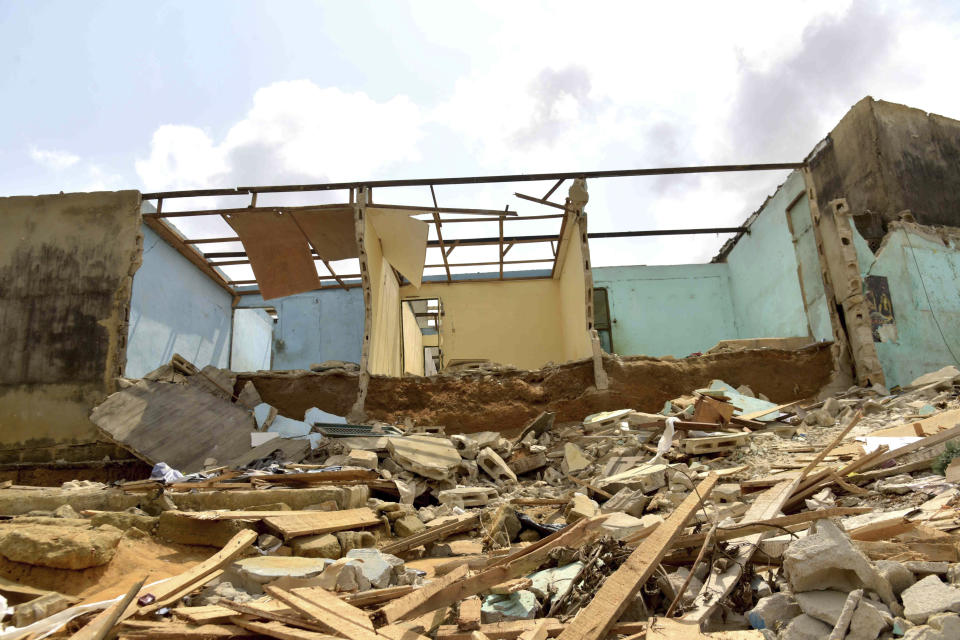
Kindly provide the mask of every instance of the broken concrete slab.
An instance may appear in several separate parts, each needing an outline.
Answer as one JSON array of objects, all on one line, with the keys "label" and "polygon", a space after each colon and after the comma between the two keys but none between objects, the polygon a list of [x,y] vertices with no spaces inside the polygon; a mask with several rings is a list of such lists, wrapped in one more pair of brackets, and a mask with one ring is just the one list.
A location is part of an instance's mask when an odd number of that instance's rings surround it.
[{"label": "broken concrete slab", "polygon": [[519,620],[531,620],[535,618],[539,608],[536,597],[531,591],[521,590],[507,595],[492,594],[484,598],[481,610],[481,620],[483,624]]},{"label": "broken concrete slab", "polygon": [[484,506],[499,496],[497,490],[491,487],[457,487],[457,488],[440,491],[437,495],[437,499],[442,504],[448,504],[453,506],[466,507],[473,507]]},{"label": "broken concrete slab", "polygon": [[406,515],[396,520],[393,524],[393,529],[396,536],[402,538],[412,536],[423,532],[426,528],[423,522],[415,515]]},{"label": "broken concrete slab", "polygon": [[527,588],[536,595],[541,601],[545,602],[549,599],[557,600],[565,596],[573,586],[573,582],[582,570],[584,565],[579,561],[553,568],[540,570],[526,576],[531,580],[531,585]]},{"label": "broken concrete slab", "polygon": [[543,451],[524,456],[513,458],[507,463],[511,470],[518,476],[535,471],[544,467],[548,464],[547,454]]},{"label": "broken concrete slab", "polygon": [[833,628],[815,618],[805,614],[801,614],[795,618],[785,627],[780,636],[781,640],[822,640],[827,639]]},{"label": "broken concrete slab", "polygon": [[[796,593],[795,598],[804,613],[824,622],[832,627],[837,624],[848,596],[845,592],[829,590]],[[857,606],[850,621],[849,630],[846,637],[850,640],[873,640],[879,636],[882,631],[889,627],[887,620],[892,618],[886,608],[880,609],[881,605],[876,605],[864,598]]]},{"label": "broken concrete slab", "polygon": [[565,511],[565,517],[568,524],[572,524],[584,518],[591,518],[599,513],[599,504],[582,493],[575,493]]},{"label": "broken concrete slab", "polygon": [[960,612],[960,589],[944,583],[936,575],[930,575],[905,590],[902,594],[904,606],[904,618],[915,624],[925,624],[929,617],[935,614],[945,612]]},{"label": "broken concrete slab", "polygon": [[346,459],[345,464],[349,466],[365,468],[373,470],[377,470],[378,466],[378,457],[376,453],[372,451],[368,451],[360,449],[351,449]]},{"label": "broken concrete slab", "polygon": [[647,464],[598,480],[598,486],[610,492],[617,492],[624,488],[641,491],[648,494],[667,485],[666,476],[667,464]]},{"label": "broken concrete slab", "polygon": [[592,460],[575,444],[569,442],[564,445],[564,456],[561,465],[561,470],[565,473],[576,473],[588,468],[592,464]]},{"label": "broken concrete slab", "polygon": [[767,629],[776,630],[783,627],[790,621],[803,613],[800,607],[790,594],[781,592],[759,599],[753,609],[746,612],[747,619],[753,628],[758,630]]},{"label": "broken concrete slab", "polygon": [[908,385],[904,388],[910,390],[935,384],[951,384],[960,378],[960,369],[951,365],[936,371],[925,374],[915,379]]},{"label": "broken concrete slab", "polygon": [[299,579],[305,579],[319,576],[332,561],[324,558],[309,558],[290,556],[259,556],[235,561],[225,575],[231,583],[250,593],[258,594],[263,592],[263,586],[283,577]]},{"label": "broken concrete slab", "polygon": [[642,517],[644,510],[650,501],[650,497],[646,495],[640,490],[634,490],[627,488],[623,488],[618,491],[601,506],[601,513],[611,513],[622,512],[638,518]]},{"label": "broken concrete slab", "polygon": [[449,439],[427,436],[405,436],[388,438],[387,448],[392,458],[405,469],[422,476],[436,480],[449,479],[461,461],[461,457]]},{"label": "broken concrete slab", "polygon": [[319,534],[317,535],[305,536],[292,539],[290,544],[294,555],[309,558],[320,558],[339,559],[341,556],[341,546],[337,537],[332,534]]}]

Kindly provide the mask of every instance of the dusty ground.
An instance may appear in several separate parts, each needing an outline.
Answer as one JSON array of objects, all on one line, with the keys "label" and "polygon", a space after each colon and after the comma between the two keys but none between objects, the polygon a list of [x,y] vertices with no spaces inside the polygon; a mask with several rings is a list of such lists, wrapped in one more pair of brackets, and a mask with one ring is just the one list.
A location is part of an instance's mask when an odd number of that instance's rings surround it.
[{"label": "dusty ground", "polygon": [[54,590],[67,595],[75,596],[85,601],[95,602],[124,593],[141,578],[147,576],[147,583],[180,574],[212,554],[210,548],[182,545],[162,544],[150,538],[135,539],[125,535],[121,540],[112,560],[105,565],[80,571],[42,567],[9,561],[0,555],[0,576],[19,583],[42,589]]},{"label": "dusty ground", "polygon": [[[558,421],[578,421],[590,413],[627,407],[654,412],[661,410],[663,403],[719,378],[735,386],[745,384],[779,403],[815,396],[829,381],[834,367],[829,344],[816,344],[801,350],[742,350],[674,360],[643,357],[605,358],[604,365],[610,379],[610,389],[600,392],[593,387],[593,361],[586,360],[533,371],[506,371],[489,374],[453,375],[395,378],[379,376],[371,377],[366,407],[369,418],[400,424],[407,419],[422,425],[445,425],[447,433],[493,430],[504,432],[519,428],[542,411],[556,411]],[[312,406],[341,415],[348,413],[356,394],[357,376],[343,373],[292,372],[281,374],[243,374],[238,381],[253,380],[264,401],[276,407],[286,416],[298,419]]]}]

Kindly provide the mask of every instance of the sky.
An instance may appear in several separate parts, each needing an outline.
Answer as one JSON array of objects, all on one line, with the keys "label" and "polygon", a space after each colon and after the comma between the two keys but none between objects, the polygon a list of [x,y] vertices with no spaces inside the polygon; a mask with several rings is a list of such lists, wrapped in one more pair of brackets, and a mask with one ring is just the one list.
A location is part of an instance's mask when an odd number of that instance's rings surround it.
[{"label": "sky", "polygon": [[[868,95],[959,119],[960,3],[855,1],[769,2],[397,2],[220,1],[166,2],[3,0],[0,4],[0,106],[7,126],[0,127],[0,195],[127,189],[147,191],[354,180],[801,161],[855,102]],[[786,171],[591,180],[587,219],[591,231],[737,226],[761,205],[788,173]],[[708,262],[729,235],[591,240],[593,266]],[[542,197],[549,183],[437,188],[440,205],[514,210],[525,216],[555,212],[513,196],[514,190]],[[375,201],[428,205],[428,189],[378,190]],[[334,193],[262,198],[259,204],[298,204],[338,199]],[[179,221],[193,235],[225,236],[224,222]],[[444,237],[497,234],[485,224],[444,225]],[[515,222],[507,234],[551,233],[551,222]],[[544,258],[543,247],[517,245],[513,259]],[[484,250],[458,250],[459,261],[494,257]],[[181,206],[248,204],[229,198]]]}]

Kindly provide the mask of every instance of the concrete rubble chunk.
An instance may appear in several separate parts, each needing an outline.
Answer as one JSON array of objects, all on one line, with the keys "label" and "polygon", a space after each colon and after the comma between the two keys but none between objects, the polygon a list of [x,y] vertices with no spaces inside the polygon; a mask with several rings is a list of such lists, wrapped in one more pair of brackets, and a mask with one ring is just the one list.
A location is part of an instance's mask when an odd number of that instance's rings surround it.
[{"label": "concrete rubble chunk", "polygon": [[479,452],[480,448],[476,440],[462,434],[451,435],[450,439],[453,444],[463,459],[474,460]]},{"label": "concrete rubble chunk", "polygon": [[955,640],[960,637],[960,615],[949,613],[944,613],[931,616],[926,625],[914,627],[906,631],[903,636],[904,640]]},{"label": "concrete rubble chunk", "polygon": [[461,456],[454,447],[451,441],[447,439],[428,436],[406,436],[388,438],[387,449],[392,458],[403,468],[416,474],[435,480],[445,480],[451,476],[461,461]]},{"label": "concrete rubble chunk", "polygon": [[[848,596],[845,592],[829,590],[798,593],[794,596],[803,613],[818,619],[832,627],[836,625]],[[881,610],[877,605],[868,601],[864,597],[854,611],[846,638],[850,640],[875,640],[884,629],[889,628],[888,619],[892,622],[892,618],[885,607]]]},{"label": "concrete rubble chunk", "polygon": [[426,528],[422,521],[416,515],[407,515],[396,520],[393,524],[394,533],[399,537],[408,537],[423,532]]},{"label": "concrete rubble chunk", "polygon": [[538,614],[539,606],[536,597],[531,591],[521,590],[507,595],[493,594],[485,597],[481,609],[481,622],[485,624],[521,620],[531,620]]},{"label": "concrete rubble chunk", "polygon": [[913,380],[906,388],[913,389],[933,384],[950,384],[959,379],[960,379],[960,369],[951,365],[936,371],[925,374]]},{"label": "concrete rubble chunk", "polygon": [[369,531],[342,531],[334,533],[340,545],[341,554],[346,554],[351,550],[357,548],[369,548],[375,545],[377,540],[375,534]]},{"label": "concrete rubble chunk", "polygon": [[496,481],[508,481],[517,482],[517,476],[497,453],[491,447],[486,447],[480,451],[477,457],[477,463],[480,468]]},{"label": "concrete rubble chunk", "polygon": [[840,529],[828,520],[818,520],[816,524],[816,532],[792,543],[783,554],[783,565],[784,571],[795,593],[827,589],[835,589],[845,593],[861,587],[875,591],[894,614],[899,615],[901,608],[890,585],[864,555],[857,549]]},{"label": "concrete rubble chunk", "polygon": [[583,563],[578,561],[554,568],[540,570],[526,576],[531,579],[532,583],[528,588],[543,602],[549,599],[559,599],[566,595],[573,585],[574,580],[583,568]]},{"label": "concrete rubble chunk", "polygon": [[341,558],[328,565],[320,576],[318,585],[329,591],[338,592],[350,592],[365,591],[371,589],[371,583],[364,574],[362,564],[358,559],[350,558]]},{"label": "concrete rubble chunk", "polygon": [[582,449],[575,444],[569,442],[564,445],[564,456],[561,465],[561,469],[566,473],[576,473],[588,468],[593,461],[584,453]]},{"label": "concrete rubble chunk", "polygon": [[404,563],[391,554],[383,554],[377,549],[353,549],[346,554],[347,558],[355,560],[360,563],[361,572],[370,583],[372,588],[384,588],[391,585],[397,561],[401,567]]},{"label": "concrete rubble chunk", "polygon": [[830,634],[832,628],[823,622],[811,616],[805,614],[801,614],[795,618],[785,627],[780,636],[781,640],[825,640]]},{"label": "concrete rubble chunk", "polygon": [[378,468],[378,457],[376,452],[357,449],[352,449],[345,462],[347,466],[360,467],[375,470]]},{"label": "concrete rubble chunk", "polygon": [[642,517],[644,510],[650,501],[650,497],[646,496],[642,491],[623,488],[617,492],[601,506],[601,513],[609,513],[622,512],[638,518]]},{"label": "concrete rubble chunk", "polygon": [[613,538],[618,540],[626,538],[646,528],[644,521],[638,518],[622,512],[609,513],[606,518],[599,524],[601,529]]},{"label": "concrete rubble chunk", "polygon": [[525,456],[512,458],[507,464],[515,474],[519,476],[542,468],[548,464],[548,459],[545,452],[542,451]]},{"label": "concrete rubble chunk", "polygon": [[760,599],[753,608],[746,613],[747,618],[753,629],[778,629],[785,625],[791,620],[803,613],[796,601],[787,593],[776,593]]},{"label": "concrete rubble chunk", "polygon": [[318,535],[302,536],[293,539],[290,544],[294,555],[309,558],[322,558],[337,559],[341,557],[341,546],[337,536],[330,534],[322,534]]},{"label": "concrete rubble chunk", "polygon": [[575,493],[565,512],[565,517],[568,524],[572,524],[579,520],[592,517],[600,512],[598,503],[582,493]]},{"label": "concrete rubble chunk", "polygon": [[667,464],[646,464],[607,477],[599,481],[598,486],[610,492],[616,492],[624,488],[641,491],[645,494],[649,494],[667,485],[666,476]]},{"label": "concrete rubble chunk", "polygon": [[105,526],[94,529],[29,524],[9,526],[0,531],[0,555],[11,561],[43,567],[78,570],[105,565],[113,558],[118,544],[123,533],[114,528]]},{"label": "concrete rubble chunk", "polygon": [[943,583],[937,575],[930,575],[917,582],[902,593],[902,598],[904,605],[904,618],[915,624],[925,624],[929,617],[935,614],[945,612],[960,612],[960,589]]},{"label": "concrete rubble chunk", "polygon": [[878,571],[890,584],[895,594],[899,596],[906,589],[913,585],[916,581],[914,574],[903,563],[887,560],[879,560],[874,563]]}]

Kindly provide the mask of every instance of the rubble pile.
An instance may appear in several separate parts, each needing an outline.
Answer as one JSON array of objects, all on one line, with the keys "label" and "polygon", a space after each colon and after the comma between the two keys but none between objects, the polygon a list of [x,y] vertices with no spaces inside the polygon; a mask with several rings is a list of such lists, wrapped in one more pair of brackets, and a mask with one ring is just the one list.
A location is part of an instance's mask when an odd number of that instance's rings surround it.
[{"label": "rubble pile", "polygon": [[[947,639],[960,637],[960,373],[951,367],[921,377],[905,389],[853,388],[827,398],[783,405],[718,379],[649,413],[628,408],[589,415],[574,424],[543,412],[518,432],[457,433],[457,425],[352,424],[315,410],[296,421],[260,401],[251,385],[239,391],[215,370],[203,373],[181,363],[145,382],[133,382],[94,411],[99,426],[154,467],[150,478],[106,485],[77,481],[56,489],[10,486],[0,489],[0,606],[6,627],[1,637],[227,638],[232,637],[480,640],[493,639],[592,638]],[[202,450],[181,418],[145,428],[124,422],[130,397],[169,404],[176,387],[203,392],[232,407],[229,430],[199,434],[204,439],[245,438]],[[164,571],[131,564],[116,585],[97,582],[113,564],[147,549],[167,549]]]}]

